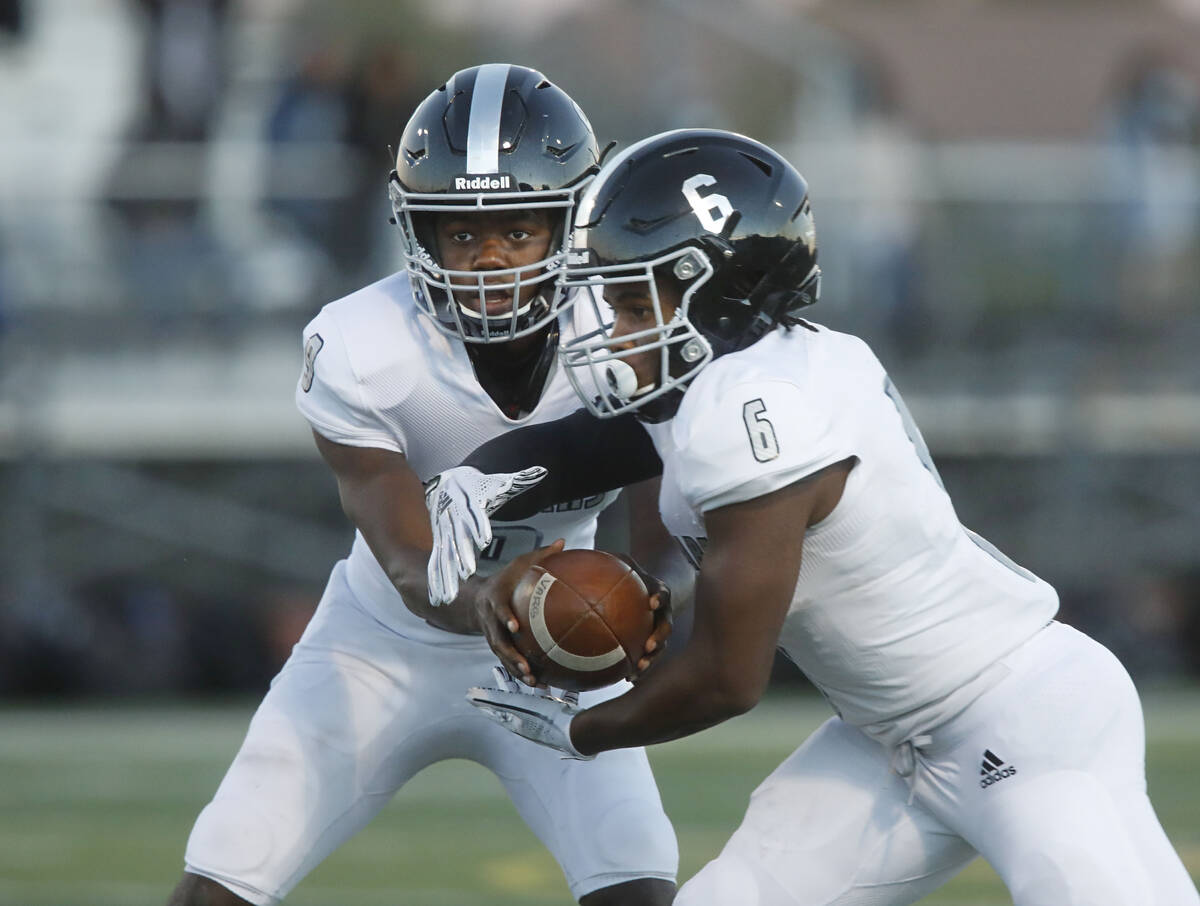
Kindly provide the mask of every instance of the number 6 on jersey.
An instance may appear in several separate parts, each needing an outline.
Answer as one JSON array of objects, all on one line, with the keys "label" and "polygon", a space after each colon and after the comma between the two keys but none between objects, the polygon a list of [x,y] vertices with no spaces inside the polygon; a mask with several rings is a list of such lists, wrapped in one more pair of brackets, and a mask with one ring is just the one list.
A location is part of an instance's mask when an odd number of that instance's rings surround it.
[{"label": "number 6 on jersey", "polygon": [[752,452],[758,462],[768,462],[778,457],[780,453],[777,437],[773,425],[764,415],[766,408],[762,400],[757,398],[744,404],[743,417],[749,438]]}]

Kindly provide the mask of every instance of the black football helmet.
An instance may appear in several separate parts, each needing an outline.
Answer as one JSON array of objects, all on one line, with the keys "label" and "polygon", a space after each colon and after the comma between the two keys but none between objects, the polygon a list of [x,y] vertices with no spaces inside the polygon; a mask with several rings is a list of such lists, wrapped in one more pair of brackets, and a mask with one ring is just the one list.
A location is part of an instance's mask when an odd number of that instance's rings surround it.
[{"label": "black football helmet", "polygon": [[[637,143],[610,160],[582,194],[576,216],[572,253],[564,285],[598,288],[613,284],[648,283],[654,303],[657,327],[617,338],[610,336],[611,318],[598,306],[599,329],[565,346],[559,353],[579,394],[595,415],[606,417],[636,409],[643,420],[657,421],[674,414],[687,384],[712,358],[745,348],[779,325],[796,323],[799,310],[818,301],[820,284],[816,240],[806,182],[793,166],[766,145],[735,133],[709,129],[682,129],[659,134]],[[637,388],[633,369],[622,359],[650,348],[661,349],[661,372],[656,385]],[[674,280],[682,299],[672,317],[664,318],[655,279]],[[594,293],[579,293],[577,304],[596,304]]]},{"label": "black football helmet", "polygon": [[[589,120],[571,98],[537,71],[511,64],[486,64],[459,71],[421,103],[405,127],[389,186],[394,220],[402,235],[404,257],[417,301],[444,331],[471,343],[503,342],[536,331],[554,318],[561,302],[559,282],[567,248],[574,206],[580,186],[597,171],[600,154]],[[524,267],[484,272],[449,271],[440,265],[432,220],[439,213],[473,213],[552,208],[558,221],[548,258]],[[485,317],[484,278],[488,291],[509,290],[517,300],[521,288],[537,283],[540,291],[528,302],[501,316]],[[478,309],[459,304],[453,292],[463,293],[463,285],[479,290]]]}]

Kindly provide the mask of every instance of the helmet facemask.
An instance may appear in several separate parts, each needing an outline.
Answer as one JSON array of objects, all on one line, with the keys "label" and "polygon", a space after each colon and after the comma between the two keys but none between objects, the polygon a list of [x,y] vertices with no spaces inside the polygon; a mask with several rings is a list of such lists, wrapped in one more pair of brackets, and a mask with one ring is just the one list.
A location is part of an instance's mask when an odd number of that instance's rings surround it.
[{"label": "helmet facemask", "polygon": [[[562,282],[565,290],[580,289],[573,304],[593,306],[595,322],[602,325],[561,348],[559,357],[576,392],[593,414],[604,419],[635,410],[643,420],[656,421],[672,413],[685,387],[713,357],[713,346],[689,319],[689,311],[698,293],[714,274],[708,255],[693,247],[683,247],[651,260],[612,265],[582,266],[571,263]],[[654,311],[655,325],[635,332],[613,337],[614,321],[612,310],[600,299],[606,287],[644,286]],[[629,358],[653,354],[656,361],[654,381],[640,386]],[[679,304],[670,317],[666,317],[659,281],[672,281],[682,290]]]},{"label": "helmet facemask", "polygon": [[[571,236],[565,225],[571,223],[578,185],[558,190],[499,192],[454,195],[404,192],[394,172],[388,184],[394,222],[401,233],[405,263],[418,305],[431,316],[442,331],[472,344],[504,342],[535,333],[556,318],[565,294],[560,284]],[[438,260],[432,222],[437,215],[471,215],[545,209],[553,219],[552,236],[547,255],[538,261],[512,268],[474,271],[448,269]],[[512,300],[511,310],[505,313],[487,316],[488,294],[507,293]],[[522,303],[519,299],[531,287],[538,289]]]},{"label": "helmet facemask", "polygon": [[[749,346],[777,326],[798,323],[797,311],[815,302],[819,295],[821,272],[808,255],[793,249],[765,274],[741,273],[726,263],[729,245],[718,237],[706,237],[703,249],[691,244],[648,261],[602,266],[567,265],[563,289],[587,288],[591,291],[579,294],[575,304],[593,304],[598,328],[560,349],[560,358],[575,389],[592,413],[605,418],[632,411],[645,421],[659,421],[672,416],[686,387],[712,359]],[[613,338],[612,311],[596,299],[606,286],[645,284],[655,312],[655,327]],[[641,386],[626,359],[657,348],[659,359],[655,383]],[[659,288],[662,281],[672,281],[681,291],[680,303],[670,318],[666,318]],[[572,256],[581,260],[588,253],[577,251]],[[715,269],[713,259],[724,263]]]}]

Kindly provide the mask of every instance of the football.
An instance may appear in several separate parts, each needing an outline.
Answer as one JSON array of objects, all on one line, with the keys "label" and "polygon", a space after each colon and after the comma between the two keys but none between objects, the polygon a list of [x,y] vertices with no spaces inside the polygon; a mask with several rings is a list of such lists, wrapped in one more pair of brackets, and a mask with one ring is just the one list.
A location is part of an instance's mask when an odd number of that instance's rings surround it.
[{"label": "football", "polygon": [[513,635],[515,645],[528,660],[537,679],[553,687],[577,691],[600,688],[633,675],[655,622],[646,587],[641,578],[621,559],[603,551],[580,549],[554,553],[525,572],[514,590],[511,605],[520,627]]}]

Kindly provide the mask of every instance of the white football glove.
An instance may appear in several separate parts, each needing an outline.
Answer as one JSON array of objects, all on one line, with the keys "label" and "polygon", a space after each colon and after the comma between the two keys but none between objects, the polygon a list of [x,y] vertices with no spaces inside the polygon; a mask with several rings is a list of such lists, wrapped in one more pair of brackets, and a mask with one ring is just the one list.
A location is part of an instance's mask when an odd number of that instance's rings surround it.
[{"label": "white football glove", "polygon": [[517,682],[503,667],[497,666],[492,669],[499,688],[471,687],[467,693],[467,700],[490,718],[509,730],[532,741],[560,752],[567,758],[578,760],[592,760],[596,755],[583,755],[573,746],[569,731],[571,720],[583,709],[578,706],[578,692],[565,692],[561,698]]},{"label": "white football glove", "polygon": [[437,606],[453,601],[457,595],[460,581],[474,574],[476,567],[476,549],[481,550],[493,540],[489,516],[509,500],[539,483],[548,471],[537,465],[514,473],[485,474],[472,467],[460,466],[438,473],[425,486],[425,498],[431,521],[433,545],[427,571],[429,597],[432,605]]}]

